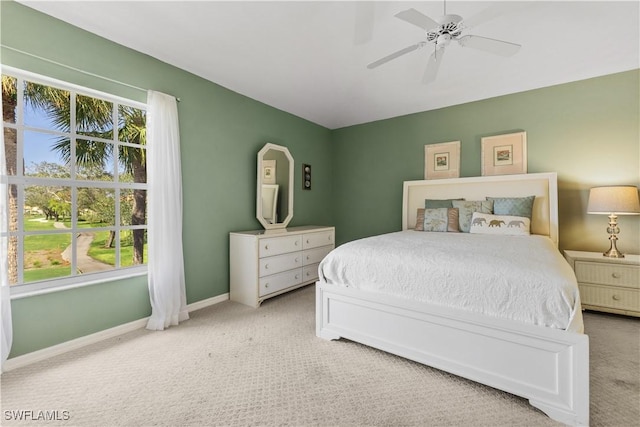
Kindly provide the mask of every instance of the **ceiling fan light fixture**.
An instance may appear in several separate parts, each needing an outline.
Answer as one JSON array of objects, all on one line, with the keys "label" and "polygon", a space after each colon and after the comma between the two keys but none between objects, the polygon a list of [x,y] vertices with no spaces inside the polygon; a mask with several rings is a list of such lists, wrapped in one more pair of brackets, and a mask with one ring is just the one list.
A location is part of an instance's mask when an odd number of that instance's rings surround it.
[{"label": "ceiling fan light fixture", "polygon": [[[427,41],[438,44],[447,43],[449,39],[458,37],[461,33],[463,28],[461,24],[463,20],[462,16],[449,14],[442,17],[438,27],[425,32]],[[448,36],[448,40],[444,41],[443,36]]]},{"label": "ceiling fan light fixture", "polygon": [[437,38],[435,42],[438,47],[446,47],[450,42],[452,38],[451,35],[447,34],[442,34],[437,37]]}]

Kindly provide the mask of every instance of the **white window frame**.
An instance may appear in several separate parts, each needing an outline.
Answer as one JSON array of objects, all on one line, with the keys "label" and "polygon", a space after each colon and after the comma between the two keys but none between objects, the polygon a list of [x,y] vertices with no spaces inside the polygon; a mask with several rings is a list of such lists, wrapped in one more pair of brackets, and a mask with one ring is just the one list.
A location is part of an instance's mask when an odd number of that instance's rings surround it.
[{"label": "white window frame", "polygon": [[[16,114],[16,123],[7,123],[3,121],[3,127],[15,129],[17,134],[17,154],[18,162],[16,175],[2,176],[2,180],[10,185],[18,185],[18,219],[17,230],[8,232],[8,236],[18,236],[18,283],[10,286],[12,299],[91,285],[139,276],[147,274],[147,264],[120,267],[120,230],[148,229],[148,224],[134,226],[130,225],[122,226],[120,219],[120,198],[116,197],[114,225],[98,229],[90,228],[77,228],[76,192],[72,190],[72,228],[61,230],[60,233],[69,233],[71,237],[72,252],[71,275],[63,277],[27,283],[23,283],[24,265],[24,237],[30,235],[53,234],[57,231],[39,232],[28,232],[24,230],[24,188],[30,185],[46,186],[51,185],[60,186],[61,184],[72,188],[101,187],[117,190],[136,189],[148,190],[148,184],[120,182],[115,172],[113,182],[77,180],[75,176],[75,160],[71,166],[71,179],[25,177],[22,162],[25,131],[34,131],[69,137],[71,142],[77,139],[99,141],[115,145],[114,153],[118,153],[118,146],[147,147],[119,141],[117,129],[118,117],[118,105],[123,105],[147,111],[146,104],[12,67],[2,65],[0,69],[3,75],[8,75],[18,79],[18,98]],[[21,88],[24,80],[69,91],[71,102],[70,133],[66,133],[48,129],[36,128],[24,125],[24,102]],[[76,273],[76,235],[82,231],[106,231],[114,230],[118,236],[115,240],[116,264],[112,270],[81,274]],[[113,103],[114,125],[113,140],[91,137],[77,132],[75,120],[75,99],[77,95],[97,98]],[[71,159],[75,158],[75,144],[71,144]],[[113,161],[117,162],[117,155]]]}]

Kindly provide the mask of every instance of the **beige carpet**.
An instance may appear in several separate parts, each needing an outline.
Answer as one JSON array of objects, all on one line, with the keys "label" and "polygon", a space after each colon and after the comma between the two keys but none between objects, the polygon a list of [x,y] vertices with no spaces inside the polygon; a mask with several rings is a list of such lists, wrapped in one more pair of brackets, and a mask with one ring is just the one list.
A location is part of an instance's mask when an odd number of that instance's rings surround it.
[{"label": "beige carpet", "polygon": [[[520,398],[348,341],[327,342],[315,337],[314,316],[314,287],[310,286],[265,302],[257,311],[230,301],[192,313],[190,321],[162,332],[140,330],[1,375],[2,425],[81,425],[85,426],[138,425],[188,426],[193,425],[247,426],[251,425],[498,426],[549,426],[558,424]],[[591,421],[593,426],[632,426],[640,423],[640,320],[585,312],[585,324],[591,340]],[[58,417],[70,419],[54,422],[16,422],[11,415],[21,410],[40,411],[58,411]]]}]

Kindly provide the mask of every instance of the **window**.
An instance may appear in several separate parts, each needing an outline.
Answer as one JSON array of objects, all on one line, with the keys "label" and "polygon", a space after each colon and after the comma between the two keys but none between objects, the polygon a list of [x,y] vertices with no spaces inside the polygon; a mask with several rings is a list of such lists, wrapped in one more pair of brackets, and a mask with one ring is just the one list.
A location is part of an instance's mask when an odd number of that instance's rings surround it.
[{"label": "window", "polygon": [[18,70],[5,68],[2,80],[3,126],[7,169],[9,222],[9,280],[13,291],[29,291],[89,282],[146,272],[147,185],[146,174],[146,118],[145,105]]}]

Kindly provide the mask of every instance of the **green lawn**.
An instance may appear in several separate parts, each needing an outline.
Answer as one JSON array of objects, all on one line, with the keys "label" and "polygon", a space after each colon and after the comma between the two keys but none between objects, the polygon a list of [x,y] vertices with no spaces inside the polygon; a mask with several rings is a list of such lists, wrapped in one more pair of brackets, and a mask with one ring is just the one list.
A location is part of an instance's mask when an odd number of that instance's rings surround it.
[{"label": "green lawn", "polygon": [[[25,236],[24,243],[24,282],[31,282],[53,278],[67,276],[71,273],[69,264],[62,259],[61,254],[71,241],[71,233],[61,233],[59,234],[33,235]],[[33,218],[25,217],[24,227],[25,231],[36,231],[51,230],[55,229],[53,220],[46,221],[40,218]]]},{"label": "green lawn", "polygon": [[41,250],[59,250],[61,253],[70,243],[71,236],[70,233],[61,233],[63,234],[39,235],[35,235],[25,236],[24,246],[25,248],[25,253]]},{"label": "green lawn", "polygon": [[[60,250],[61,253],[70,243],[71,239],[70,233],[57,233],[55,234],[49,234],[26,236],[25,239],[25,253],[41,250]],[[53,230],[55,229],[53,220],[43,221],[27,221],[25,223],[25,231],[34,231]],[[79,227],[83,228],[92,227],[98,227],[102,224],[83,223],[79,223]],[[64,223],[68,228],[71,224],[68,221]]]},{"label": "green lawn", "polygon": [[71,272],[70,266],[60,266],[58,267],[29,269],[24,271],[24,281],[25,283],[43,280],[52,279],[60,277],[69,276]]},{"label": "green lawn", "polygon": [[[71,233],[48,234],[25,236],[24,244],[25,260],[24,282],[31,282],[67,276],[71,274],[69,263],[62,259],[61,254],[71,241]],[[96,232],[88,255],[97,260],[115,266],[115,248],[104,248],[109,231]],[[39,231],[55,229],[53,220],[44,221],[39,218],[33,218],[25,217],[25,231]],[[133,250],[132,245],[122,241],[121,246],[121,266],[132,266]],[[101,227],[105,225],[99,223],[79,222],[78,228]],[[144,262],[147,263],[147,246],[145,243],[144,254]],[[64,221],[65,226],[70,227],[70,221]],[[37,221],[29,221],[29,219],[37,219]]]},{"label": "green lawn", "polygon": [[[115,248],[106,248],[105,245],[109,235],[109,232],[105,231],[106,232],[96,232],[88,253],[92,258],[111,265],[115,265]],[[121,241],[121,267],[124,267],[133,265],[133,245]],[[145,243],[143,251],[144,251],[143,256],[144,263],[147,263],[147,244]]]},{"label": "green lawn", "polygon": [[25,216],[24,227],[25,231],[36,231],[54,229],[54,225],[53,225],[55,221],[51,220],[44,221],[44,218],[36,217],[29,217]]}]

